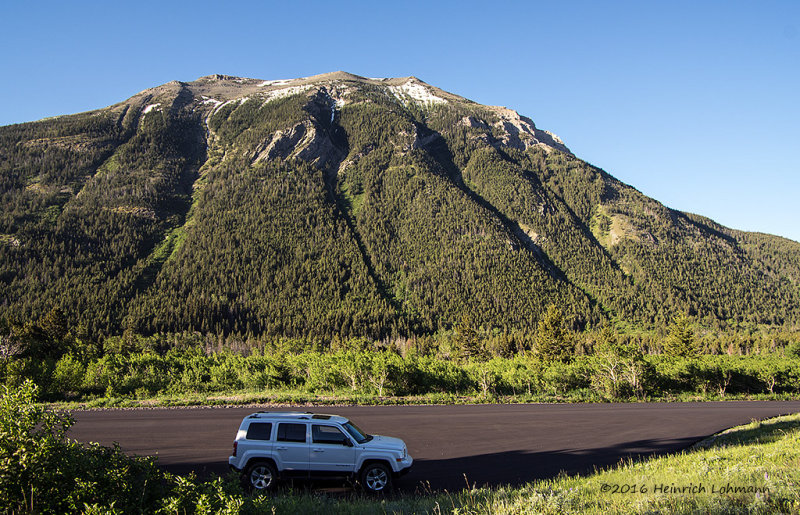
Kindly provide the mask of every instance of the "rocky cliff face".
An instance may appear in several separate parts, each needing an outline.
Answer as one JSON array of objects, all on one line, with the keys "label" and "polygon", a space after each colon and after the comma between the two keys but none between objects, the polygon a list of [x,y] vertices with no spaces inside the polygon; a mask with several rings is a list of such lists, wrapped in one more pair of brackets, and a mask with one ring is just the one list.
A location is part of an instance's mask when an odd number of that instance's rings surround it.
[{"label": "rocky cliff face", "polygon": [[[147,90],[131,98],[126,103],[146,109],[159,98],[172,97],[172,105],[180,96],[185,100],[191,94],[195,109],[205,114],[206,120],[227,106],[252,101],[265,103],[303,93],[309,98],[308,110],[319,124],[326,126],[334,122],[336,111],[351,102],[352,94],[365,88],[380,92],[388,98],[394,98],[405,106],[432,107],[443,104],[476,105],[464,98],[443,91],[427,84],[416,77],[394,78],[366,78],[344,72],[336,72],[305,78],[278,80],[263,80],[242,78],[224,75],[211,75],[189,83],[173,82]],[[462,123],[472,128],[488,130],[495,129],[499,136],[491,138],[492,144],[524,150],[535,145],[572,154],[560,138],[554,134],[537,128],[532,120],[509,108],[488,106],[484,108],[484,114],[492,121],[466,116]],[[300,124],[275,133],[272,146],[268,143],[259,153],[257,159],[267,158],[261,152],[267,150],[283,158],[294,154],[281,149],[287,146],[294,147],[302,141],[307,144],[317,133],[310,124]],[[423,144],[415,141],[415,149]]]}]

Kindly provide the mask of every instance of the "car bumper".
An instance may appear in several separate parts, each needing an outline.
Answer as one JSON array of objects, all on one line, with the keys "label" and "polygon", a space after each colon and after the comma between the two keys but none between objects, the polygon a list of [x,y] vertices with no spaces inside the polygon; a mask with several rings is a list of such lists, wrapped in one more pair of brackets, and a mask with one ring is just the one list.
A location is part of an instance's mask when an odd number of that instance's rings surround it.
[{"label": "car bumper", "polygon": [[229,457],[229,468],[233,471],[240,472],[243,470],[237,467],[233,464],[237,462],[237,460],[232,457]]},{"label": "car bumper", "polygon": [[411,470],[413,463],[413,459],[409,456],[401,461],[397,463],[398,469],[395,473],[398,477],[405,475]]}]

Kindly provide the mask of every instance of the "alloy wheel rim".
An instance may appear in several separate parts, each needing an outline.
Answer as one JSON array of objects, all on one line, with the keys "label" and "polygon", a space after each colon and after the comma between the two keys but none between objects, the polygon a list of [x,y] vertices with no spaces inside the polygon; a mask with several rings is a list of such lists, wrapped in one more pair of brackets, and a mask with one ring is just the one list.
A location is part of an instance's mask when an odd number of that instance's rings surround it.
[{"label": "alloy wheel rim", "polygon": [[251,473],[250,479],[251,483],[255,488],[260,489],[265,489],[271,484],[272,480],[272,476],[271,471],[265,466],[255,467]]},{"label": "alloy wheel rim", "polygon": [[367,485],[370,490],[378,491],[384,489],[388,481],[388,477],[385,471],[379,468],[376,468],[369,470],[366,476],[366,481]]}]

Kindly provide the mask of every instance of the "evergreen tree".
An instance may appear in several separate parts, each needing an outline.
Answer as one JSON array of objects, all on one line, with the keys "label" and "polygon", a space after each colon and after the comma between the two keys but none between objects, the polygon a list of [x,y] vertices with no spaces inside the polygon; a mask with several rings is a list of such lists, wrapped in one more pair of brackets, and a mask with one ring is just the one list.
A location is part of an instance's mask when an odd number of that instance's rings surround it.
[{"label": "evergreen tree", "polygon": [[67,318],[63,311],[59,308],[53,308],[50,312],[41,319],[38,324],[49,338],[56,341],[60,341],[65,338],[69,330]]},{"label": "evergreen tree", "polygon": [[558,360],[563,361],[568,361],[572,359],[573,355],[573,346],[564,327],[564,317],[562,311],[553,304],[550,304],[543,318],[538,323],[534,350],[536,355],[542,359],[548,361]]},{"label": "evergreen tree", "polygon": [[471,316],[465,313],[455,329],[454,342],[454,349],[458,358],[463,361],[474,360],[484,360],[488,357],[483,340],[474,326]]},{"label": "evergreen tree", "polygon": [[664,345],[664,351],[667,355],[679,357],[696,357],[698,353],[697,348],[694,331],[691,320],[685,314],[681,314],[674,317],[669,334]]}]

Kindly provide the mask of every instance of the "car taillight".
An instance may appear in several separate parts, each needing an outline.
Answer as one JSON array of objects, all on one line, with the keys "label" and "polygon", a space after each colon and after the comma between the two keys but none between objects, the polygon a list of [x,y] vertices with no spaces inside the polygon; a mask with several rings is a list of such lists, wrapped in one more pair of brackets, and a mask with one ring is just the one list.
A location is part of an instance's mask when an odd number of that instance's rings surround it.
[{"label": "car taillight", "polygon": [[233,451],[232,455],[235,457],[237,456],[237,452],[238,442],[236,441],[234,441],[233,446]]}]

